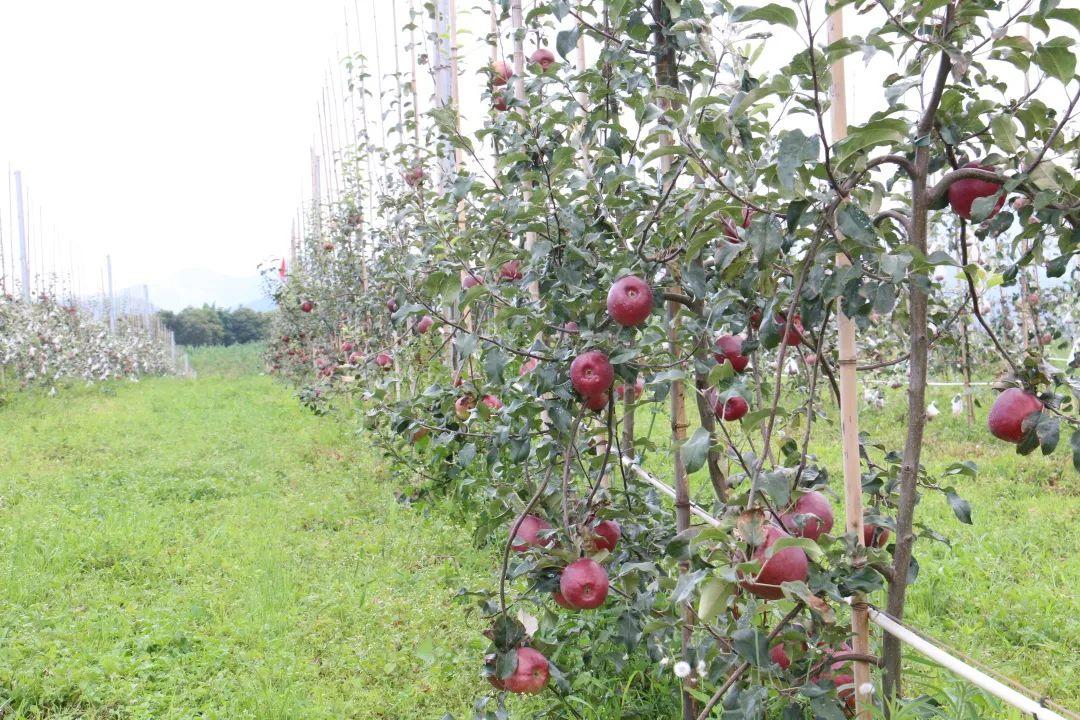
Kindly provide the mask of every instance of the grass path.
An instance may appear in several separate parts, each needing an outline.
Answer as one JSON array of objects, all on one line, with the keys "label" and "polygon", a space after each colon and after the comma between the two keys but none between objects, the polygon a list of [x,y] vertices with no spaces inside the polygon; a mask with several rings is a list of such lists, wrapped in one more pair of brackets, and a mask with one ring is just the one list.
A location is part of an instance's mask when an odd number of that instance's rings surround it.
[{"label": "grass path", "polygon": [[283,387],[262,376],[231,374],[189,380],[165,379],[72,390],[54,398],[22,396],[0,411],[0,717],[12,718],[439,718],[446,709],[464,717],[478,686],[475,660],[484,648],[474,622],[452,598],[458,588],[483,582],[492,567],[463,531],[440,520],[440,514],[398,506],[374,452],[348,436],[344,423],[311,417]]}]

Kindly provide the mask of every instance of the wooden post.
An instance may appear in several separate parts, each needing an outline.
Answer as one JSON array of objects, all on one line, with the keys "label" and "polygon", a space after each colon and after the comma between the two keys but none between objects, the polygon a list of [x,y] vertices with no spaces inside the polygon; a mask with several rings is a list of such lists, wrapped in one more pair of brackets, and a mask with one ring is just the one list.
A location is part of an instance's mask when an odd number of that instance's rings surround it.
[{"label": "wooden post", "polygon": [[30,265],[27,242],[25,217],[23,201],[22,178],[21,171],[16,170],[14,174],[17,203],[18,224],[20,248],[21,290],[24,302],[30,302]]},{"label": "wooden post", "polygon": [[[854,534],[857,546],[853,563],[857,568],[865,563],[862,493],[859,448],[858,398],[856,361],[855,322],[843,313],[842,300],[837,300],[837,319],[839,339],[839,366],[840,402],[846,531]],[[833,144],[846,137],[847,120],[845,70],[842,56],[831,65],[832,85],[830,89],[832,105],[830,116]],[[852,601],[853,652],[865,655],[869,654],[869,628],[868,611],[864,593],[854,593]],[[856,717],[860,720],[870,720],[873,708],[871,689],[869,664],[864,661],[853,662],[856,708]],[[843,40],[843,11],[841,7],[830,14],[828,20],[828,38],[830,45]],[[849,264],[845,255],[837,253],[836,266],[844,266]]]}]

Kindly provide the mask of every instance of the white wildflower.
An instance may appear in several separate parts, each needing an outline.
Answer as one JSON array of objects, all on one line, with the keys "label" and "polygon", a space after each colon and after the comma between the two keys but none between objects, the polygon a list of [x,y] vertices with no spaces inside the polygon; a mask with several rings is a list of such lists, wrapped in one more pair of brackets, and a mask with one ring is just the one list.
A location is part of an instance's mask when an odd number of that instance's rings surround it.
[{"label": "white wildflower", "polygon": [[665,656],[660,659],[659,664],[663,667],[667,666],[669,664],[670,660],[669,658]]},{"label": "white wildflower", "polygon": [[691,672],[690,664],[684,661],[678,661],[673,668],[674,674],[681,679],[688,677]]},{"label": "white wildflower", "polygon": [[706,674],[707,668],[706,664],[704,660],[699,660],[696,666],[696,670],[697,674],[702,676]]}]

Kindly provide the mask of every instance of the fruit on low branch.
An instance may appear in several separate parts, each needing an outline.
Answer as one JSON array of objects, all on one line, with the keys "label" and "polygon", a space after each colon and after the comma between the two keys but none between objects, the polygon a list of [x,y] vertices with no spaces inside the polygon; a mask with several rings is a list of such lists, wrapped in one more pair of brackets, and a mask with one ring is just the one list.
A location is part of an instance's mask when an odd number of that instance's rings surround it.
[{"label": "fruit on low branch", "polygon": [[1034,306],[1038,305],[1039,301],[1039,295],[1036,293],[1030,293],[1027,297],[1028,304]]},{"label": "fruit on low branch", "polygon": [[500,281],[516,281],[523,278],[523,274],[520,269],[520,264],[518,260],[512,260],[503,264],[500,269],[499,277]]},{"label": "fruit on low branch", "polygon": [[416,334],[424,334],[428,332],[435,322],[430,315],[425,315],[416,323]]},{"label": "fruit on low branch", "polygon": [[[549,547],[552,543],[552,538],[542,539],[537,535],[542,531],[550,530],[551,526],[547,521],[537,515],[529,514],[524,517],[514,536],[511,548],[517,552],[524,552],[532,547]],[[516,519],[509,525],[512,532]]]},{"label": "fruit on low branch", "polygon": [[404,175],[404,182],[410,187],[418,187],[423,183],[424,177],[424,171],[422,166],[417,165],[406,171]]},{"label": "fruit on low branch", "polygon": [[302,312],[307,313],[311,313],[315,306],[314,301],[306,300],[301,303],[300,308]]},{"label": "fruit on low branch", "polygon": [[772,647],[769,652],[770,659],[785,670],[791,665],[791,660],[783,644],[777,644]]},{"label": "fruit on low branch", "polygon": [[579,327],[577,323],[573,321],[569,321],[563,325],[561,329],[563,333],[572,334],[577,334],[579,331]]},{"label": "fruit on low branch", "polygon": [[742,353],[743,337],[727,334],[719,337],[716,342],[716,346],[717,350],[714,354],[716,361],[722,365],[725,361],[729,362],[735,371],[741,373],[747,368],[750,358]]},{"label": "fruit on low branch", "polygon": [[[792,319],[791,325],[784,337],[784,344],[790,346],[796,346],[802,343],[804,329],[802,324],[800,315],[796,314]],[[786,324],[785,316],[779,315],[776,321],[782,331]]]},{"label": "fruit on low branch", "polygon": [[538,693],[546,686],[549,679],[549,663],[545,656],[533,648],[522,647],[517,649],[517,667],[511,675],[501,681],[507,691],[522,694],[533,694]]},{"label": "fruit on low branch", "polygon": [[877,548],[885,547],[887,543],[890,533],[889,529],[870,523],[864,523],[863,534],[864,545],[868,547]]},{"label": "fruit on low branch", "polygon": [[1018,444],[1023,438],[1024,434],[1023,422],[1028,416],[1042,411],[1044,406],[1034,395],[1017,388],[1009,388],[998,395],[991,408],[988,419],[988,426],[992,435],[1002,440]]},{"label": "fruit on low branch", "polygon": [[743,580],[741,584],[743,588],[763,599],[775,600],[783,597],[782,583],[787,582],[805,581],[808,576],[808,560],[804,551],[797,547],[790,547],[779,550],[766,557],[772,547],[779,539],[792,537],[782,529],[773,525],[765,527],[765,541],[755,549],[752,557],[761,563],[761,568],[756,576],[751,580]]},{"label": "fruit on low branch", "polygon": [[806,365],[812,367],[817,364],[818,359],[817,354],[811,353],[806,355],[805,359]]},{"label": "fruit on low branch", "polygon": [[467,419],[475,405],[475,400],[471,395],[466,395],[458,398],[455,402],[454,408],[456,416],[460,419]]},{"label": "fruit on low branch", "polygon": [[334,243],[330,241],[323,242],[323,247],[324,251],[330,252],[334,250]]},{"label": "fruit on low branch", "polygon": [[482,396],[481,401],[484,405],[493,410],[500,410],[503,406],[503,402],[497,397],[491,394]]},{"label": "fruit on low branch", "polygon": [[575,610],[579,609],[568,602],[562,594],[560,590],[556,589],[553,593],[553,599],[556,604],[566,609]]},{"label": "fruit on low branch", "polygon": [[363,356],[358,352],[352,352],[348,357],[348,363],[351,365],[357,365],[363,360]]},{"label": "fruit on low branch", "polygon": [[722,401],[719,396],[715,397],[713,403],[713,410],[716,417],[725,421],[733,422],[739,420],[747,414],[749,408],[746,400],[738,395],[734,395]]},{"label": "fruit on low branch", "polygon": [[[947,199],[953,211],[962,218],[970,220],[974,201],[979,198],[993,196],[1001,191],[1001,184],[975,178],[966,178],[952,183],[949,187],[947,193]],[[967,168],[974,168],[994,172],[994,167],[982,165],[976,162],[969,162],[962,167]],[[1004,193],[1001,193],[990,216],[995,215],[1001,208],[1005,201]]]},{"label": "fruit on low branch", "polygon": [[519,376],[524,376],[533,371],[539,365],[539,360],[534,357],[530,357],[522,364],[519,370]]},{"label": "fruit on low branch", "polygon": [[386,306],[388,310],[392,313],[396,312],[398,309],[398,304],[395,298],[391,298],[386,301]]},{"label": "fruit on low branch", "polygon": [[810,491],[800,496],[793,505],[789,511],[782,516],[784,526],[795,536],[808,538],[817,542],[821,535],[831,531],[834,524],[834,514],[829,500],[822,494],[816,491]]},{"label": "fruit on low branch", "polygon": [[500,87],[506,85],[510,78],[514,75],[512,67],[508,62],[501,60],[496,60],[491,65],[491,85],[495,87]]},{"label": "fruit on low branch", "polygon": [[592,535],[588,544],[591,551],[596,552],[603,550],[610,552],[614,550],[621,536],[621,527],[615,520],[602,520],[593,527],[589,529]]},{"label": "fruit on low branch", "polygon": [[1050,344],[1053,340],[1052,333],[1047,332],[1040,335],[1040,344],[1044,346]]},{"label": "fruit on low branch", "polygon": [[556,60],[554,53],[550,50],[546,48],[539,48],[530,57],[531,62],[540,65],[545,72]]},{"label": "fruit on low branch", "polygon": [[642,279],[636,276],[625,276],[613,283],[607,297],[607,311],[610,317],[617,323],[625,327],[630,327],[638,325],[645,321],[652,312],[653,304],[653,294],[649,285]]},{"label": "fruit on low branch", "polygon": [[609,394],[605,392],[599,395],[593,396],[586,396],[584,399],[584,403],[587,409],[594,412],[601,412],[608,406],[610,398]]},{"label": "fruit on low branch", "polygon": [[461,284],[463,289],[467,290],[475,286],[483,284],[482,279],[470,272],[462,278]]},{"label": "fruit on low branch", "polygon": [[593,350],[585,352],[575,358],[570,367],[570,376],[572,385],[579,394],[586,398],[594,398],[605,394],[611,386],[614,378],[614,370],[608,358],[603,352]]},{"label": "fruit on low branch", "polygon": [[375,358],[375,363],[384,370],[390,370],[393,366],[393,358],[387,353],[378,353]]},{"label": "fruit on low branch", "polygon": [[609,588],[609,583],[607,574],[603,567],[590,558],[582,558],[567,566],[563,571],[560,581],[560,591],[563,596],[570,604],[579,609],[594,609],[604,604]]},{"label": "fruit on low branch", "polygon": [[[632,394],[632,400],[637,401],[642,395],[644,391],[644,380],[640,375],[634,382]],[[615,386],[616,397],[619,399],[623,399],[626,392],[626,385],[621,383]]]},{"label": "fruit on low branch", "polygon": [[506,93],[502,92],[496,92],[492,94],[492,107],[496,110],[502,112],[507,110],[509,106]]},{"label": "fruit on low branch", "polygon": [[353,343],[349,341],[342,342],[341,348],[342,352],[346,353],[350,353],[355,347]]}]

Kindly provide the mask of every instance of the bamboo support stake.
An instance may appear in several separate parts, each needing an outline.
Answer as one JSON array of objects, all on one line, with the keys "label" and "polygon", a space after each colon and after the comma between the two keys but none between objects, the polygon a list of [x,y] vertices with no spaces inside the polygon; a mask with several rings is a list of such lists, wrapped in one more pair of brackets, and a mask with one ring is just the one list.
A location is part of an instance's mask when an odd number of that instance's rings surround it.
[{"label": "bamboo support stake", "polygon": [[[860,468],[855,323],[843,313],[841,301],[837,300],[837,319],[839,338],[840,411],[841,419],[846,531],[854,534],[857,546],[854,562],[856,566],[865,563],[861,474]],[[830,90],[832,103],[830,117],[833,143],[845,138],[847,125],[845,70],[843,57],[833,63],[831,70],[833,82]],[[869,663],[857,660],[853,664],[856,707],[856,719],[870,720],[873,709]],[[869,655],[869,630],[868,613],[864,593],[855,593],[852,603],[853,652],[857,654]],[[828,38],[831,45],[843,40],[843,9],[839,8],[830,13],[828,20]],[[842,267],[849,264],[845,255],[838,253],[835,264]]]}]

